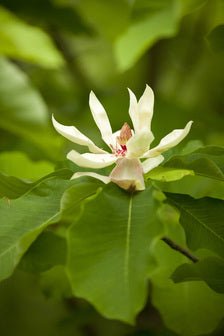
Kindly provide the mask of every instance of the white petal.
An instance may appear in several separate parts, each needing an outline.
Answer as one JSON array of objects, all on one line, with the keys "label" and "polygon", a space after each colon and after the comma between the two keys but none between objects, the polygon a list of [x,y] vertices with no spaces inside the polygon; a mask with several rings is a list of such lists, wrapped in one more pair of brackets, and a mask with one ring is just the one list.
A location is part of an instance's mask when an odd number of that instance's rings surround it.
[{"label": "white petal", "polygon": [[126,190],[132,189],[133,190],[144,190],[145,188],[143,173],[143,168],[142,170],[141,162],[137,159],[128,159],[124,158],[119,160],[118,160],[115,167],[112,171],[110,175],[111,181],[115,183],[122,188]]},{"label": "white petal", "polygon": [[108,176],[106,176],[92,172],[76,172],[71,178],[71,179],[75,179],[80,177],[87,176],[95,178],[101,181],[106,184],[107,184],[112,181],[110,179]]},{"label": "white petal", "polygon": [[129,158],[137,158],[141,157],[144,153],[148,151],[150,143],[151,143],[153,139],[153,135],[149,132],[144,131],[146,132],[141,132],[134,135],[129,139],[126,145],[127,147],[127,152],[126,157]]},{"label": "white petal", "polygon": [[142,131],[143,130],[151,131],[151,122],[153,115],[154,98],[154,94],[151,88],[147,85],[146,84],[146,88],[138,103],[138,113],[139,123],[138,128],[139,126],[138,132]]},{"label": "white petal", "polygon": [[144,173],[144,174],[148,172],[158,166],[164,159],[165,158],[161,155],[158,156],[153,158],[146,159],[143,163],[142,161],[142,166]]},{"label": "white petal", "polygon": [[81,167],[96,168],[103,168],[112,165],[117,159],[118,158],[113,155],[108,153],[104,154],[99,154],[87,153],[81,154],[77,152],[74,149],[67,154],[67,158],[76,164]]},{"label": "white petal", "polygon": [[136,133],[139,128],[138,111],[138,105],[136,97],[134,93],[128,88],[130,100],[129,107],[129,114],[132,121],[133,127]]},{"label": "white petal", "polygon": [[156,156],[165,151],[177,145],[178,144],[186,137],[190,130],[193,121],[189,121],[185,127],[184,129],[178,129],[174,130],[163,138],[158,145],[154,148],[145,153],[144,157],[152,157]]},{"label": "white petal", "polygon": [[106,144],[110,147],[111,142],[112,130],[107,114],[104,108],[93,92],[91,90],[89,98],[89,103],[92,114],[95,122],[101,133],[102,137],[102,138]]},{"label": "white petal", "polygon": [[52,119],[53,125],[57,132],[69,140],[75,143],[80,145],[87,146],[92,153],[105,153],[105,151],[101,149],[97,146],[87,137],[83,134],[76,128],[73,126],[67,126],[63,125],[56,121],[53,115],[52,114]]}]

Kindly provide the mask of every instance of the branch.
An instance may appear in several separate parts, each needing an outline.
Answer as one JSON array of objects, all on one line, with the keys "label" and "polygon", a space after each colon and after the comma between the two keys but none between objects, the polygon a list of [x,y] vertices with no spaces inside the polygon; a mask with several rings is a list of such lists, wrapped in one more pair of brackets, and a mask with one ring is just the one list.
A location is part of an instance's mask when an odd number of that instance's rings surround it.
[{"label": "branch", "polygon": [[188,250],[184,248],[177,244],[169,238],[168,237],[164,237],[160,239],[162,240],[173,249],[179,252],[185,256],[193,262],[195,263],[199,261],[198,257],[197,257],[194,255]]}]

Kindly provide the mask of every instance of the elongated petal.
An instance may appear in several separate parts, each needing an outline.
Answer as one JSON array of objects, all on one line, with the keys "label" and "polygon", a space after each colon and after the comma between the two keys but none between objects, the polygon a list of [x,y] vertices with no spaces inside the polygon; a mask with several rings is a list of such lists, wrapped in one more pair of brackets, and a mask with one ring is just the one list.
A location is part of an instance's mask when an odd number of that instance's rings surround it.
[{"label": "elongated petal", "polygon": [[53,115],[52,114],[52,119],[53,125],[56,130],[56,131],[69,140],[75,143],[80,145],[87,146],[92,153],[105,153],[105,151],[101,149],[97,146],[87,137],[83,134],[76,128],[73,126],[66,126],[61,124],[57,121],[55,119]]},{"label": "elongated petal", "polygon": [[129,107],[129,114],[132,121],[133,127],[136,133],[139,129],[139,125],[138,112],[138,105],[136,97],[134,93],[128,88],[130,100]]},{"label": "elongated petal", "polygon": [[101,181],[106,184],[107,184],[112,181],[110,179],[108,176],[106,176],[92,172],[76,172],[71,178],[71,179],[75,179],[80,177],[87,176],[95,178]]},{"label": "elongated petal", "polygon": [[147,85],[146,84],[146,88],[138,103],[138,109],[139,127],[138,132],[145,130],[147,131],[151,131],[151,122],[153,115],[154,98],[154,94],[151,88]]},{"label": "elongated petal", "polygon": [[111,143],[112,129],[106,112],[104,108],[93,92],[91,90],[89,98],[89,103],[92,114],[95,122],[101,133],[102,137],[102,138],[106,144],[110,147]]},{"label": "elongated petal", "polygon": [[151,143],[153,139],[153,135],[149,132],[144,131],[139,133],[138,133],[131,137],[128,141],[126,145],[127,147],[127,153],[126,157],[129,158],[137,158],[141,157],[144,153],[148,151],[150,143]]},{"label": "elongated petal", "polygon": [[145,153],[144,157],[153,157],[159,155],[159,154],[164,152],[180,143],[187,135],[189,132],[191,128],[193,121],[189,121],[185,127],[184,129],[178,129],[174,130],[163,138],[158,145],[154,148]]},{"label": "elongated petal", "polygon": [[159,156],[147,159],[143,162],[142,161],[142,166],[144,174],[145,174],[159,165],[164,159],[165,158],[161,155],[159,155]]},{"label": "elongated petal", "polygon": [[126,190],[144,190],[145,188],[143,173],[143,169],[141,165],[141,162],[137,159],[128,159],[124,158],[119,160],[118,160],[115,167],[112,171],[110,175],[111,181],[115,183],[122,188]]},{"label": "elongated petal", "polygon": [[81,154],[77,152],[74,149],[67,154],[67,158],[76,164],[81,167],[96,168],[103,168],[112,165],[117,159],[118,158],[113,155],[108,153],[104,154],[99,154],[87,153]]}]

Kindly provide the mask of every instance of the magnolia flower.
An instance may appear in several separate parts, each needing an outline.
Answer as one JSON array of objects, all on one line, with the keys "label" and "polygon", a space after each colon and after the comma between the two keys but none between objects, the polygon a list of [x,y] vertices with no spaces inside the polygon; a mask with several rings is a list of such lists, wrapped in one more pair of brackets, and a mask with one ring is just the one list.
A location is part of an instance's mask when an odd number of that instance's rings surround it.
[{"label": "magnolia flower", "polygon": [[103,140],[109,148],[110,152],[105,151],[97,146],[74,126],[64,126],[58,122],[52,117],[54,127],[59,133],[74,143],[88,147],[90,153],[81,154],[74,150],[72,150],[67,154],[67,158],[76,164],[81,167],[96,168],[103,168],[115,164],[115,166],[108,177],[92,172],[78,172],[73,175],[72,179],[84,176],[90,176],[98,179],[105,183],[112,181],[124,189],[141,190],[145,190],[144,175],[159,165],[164,159],[162,153],[175,146],[181,142],[188,135],[193,121],[188,122],[184,129],[178,129],[174,130],[163,138],[157,146],[151,149],[150,146],[154,138],[151,128],[151,122],[153,114],[154,96],[152,89],[147,85],[145,90],[138,102],[133,92],[129,89],[130,100],[129,113],[133,126],[133,130],[126,122],[121,129],[113,133],[106,111],[93,92],[90,93],[89,99],[89,103],[93,118],[100,131]]}]

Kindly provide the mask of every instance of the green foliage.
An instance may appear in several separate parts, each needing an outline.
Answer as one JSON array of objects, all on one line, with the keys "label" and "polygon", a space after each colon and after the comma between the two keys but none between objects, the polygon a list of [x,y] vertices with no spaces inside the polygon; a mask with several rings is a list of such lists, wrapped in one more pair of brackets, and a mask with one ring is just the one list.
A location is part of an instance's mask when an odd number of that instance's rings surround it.
[{"label": "green foliage", "polygon": [[[161,226],[156,219],[156,210],[152,196],[152,189],[149,187],[145,192],[130,196],[113,185],[106,188],[85,205],[85,210],[79,221],[72,226],[68,233],[68,262],[67,266],[72,287],[75,295],[85,298],[96,306],[99,311],[104,315],[110,318],[116,318],[133,324],[136,313],[140,311],[145,303],[147,292],[147,280],[149,272],[150,263],[155,263],[151,259],[152,248],[156,241],[161,236],[163,231]],[[69,202],[73,202],[72,198]]]},{"label": "green foliage", "polygon": [[203,248],[210,249],[222,257],[224,256],[224,225],[223,221],[224,205],[223,201],[210,198],[204,198],[197,200],[185,195],[166,193],[168,203],[172,205],[177,208],[180,212],[180,223],[183,227],[185,231],[188,246],[192,249],[195,250],[199,248]]},{"label": "green foliage", "polygon": [[[118,0],[114,1],[94,0],[73,1],[67,0],[2,0],[0,10],[0,246],[0,280],[0,312],[1,334],[24,336],[31,335],[85,336],[94,335],[104,336],[145,335],[194,336],[208,334],[223,335],[224,300],[223,265],[224,238],[223,234],[224,190],[223,83],[223,44],[224,0]],[[165,154],[165,162],[145,175],[147,189],[137,193],[125,192],[113,184],[106,185],[93,178],[70,179],[73,173],[82,169],[66,160],[66,153],[75,146],[56,134],[51,123],[51,113],[65,125],[74,125],[101,147],[98,131],[94,128],[88,105],[88,92],[93,89],[108,111],[114,132],[127,121],[131,125],[128,115],[128,93],[123,89],[128,86],[139,96],[147,82],[155,92],[155,112],[152,123],[156,142],[173,129],[180,129],[191,119],[194,123],[185,148],[180,146]],[[107,168],[99,172],[107,176],[111,170]],[[193,263],[188,257],[193,254],[197,262]],[[78,151],[85,152],[86,148],[76,147]],[[169,246],[165,244],[169,240],[174,243]],[[48,299],[43,298],[41,290]]]},{"label": "green foliage", "polygon": [[[39,64],[43,66],[54,68],[63,65],[63,60],[60,54],[55,47],[49,37],[44,31],[39,28],[31,26],[19,19],[15,16],[2,7],[0,7],[0,35],[1,41],[0,50],[0,54],[28,61]],[[29,41],[29,44],[26,42]],[[44,50],[44,53],[41,51]]]},{"label": "green foliage", "polygon": [[198,281],[202,280],[206,282],[210,288],[214,290],[219,293],[224,293],[224,263],[223,259],[212,256],[201,260],[195,264],[185,264],[181,265],[176,269],[172,275],[172,280],[176,283],[188,281]]}]

